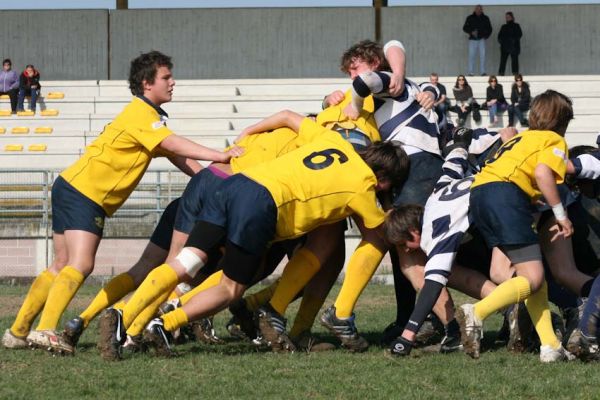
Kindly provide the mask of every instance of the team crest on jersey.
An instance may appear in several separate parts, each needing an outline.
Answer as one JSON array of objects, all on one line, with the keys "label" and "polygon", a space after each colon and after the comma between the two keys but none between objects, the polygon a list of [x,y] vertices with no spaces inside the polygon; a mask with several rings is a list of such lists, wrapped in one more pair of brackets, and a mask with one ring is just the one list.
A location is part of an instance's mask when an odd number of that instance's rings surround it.
[{"label": "team crest on jersey", "polygon": [[94,220],[95,224],[98,228],[103,229],[104,227],[104,218],[102,217],[95,217]]},{"label": "team crest on jersey", "polygon": [[154,130],[159,129],[164,126],[166,126],[166,121],[162,120],[158,121],[157,121],[153,123],[152,122],[152,127]]},{"label": "team crest on jersey", "polygon": [[557,156],[561,158],[566,162],[567,161],[567,157],[565,153],[565,152],[560,149],[556,148],[554,148],[553,151],[553,153]]}]

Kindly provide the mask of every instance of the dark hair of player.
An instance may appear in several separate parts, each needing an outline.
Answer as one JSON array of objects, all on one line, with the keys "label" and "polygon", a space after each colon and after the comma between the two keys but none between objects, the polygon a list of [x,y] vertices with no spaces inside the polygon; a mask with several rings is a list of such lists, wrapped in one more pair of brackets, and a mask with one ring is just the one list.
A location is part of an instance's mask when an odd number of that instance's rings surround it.
[{"label": "dark hair of player", "polygon": [[384,177],[390,180],[393,187],[399,187],[407,177],[409,166],[409,159],[407,155],[400,145],[395,144],[391,142],[376,142],[366,147],[366,149],[359,152],[360,155],[366,163],[378,177]]},{"label": "dark hair of player", "polygon": [[361,60],[369,64],[373,64],[379,62],[378,70],[390,70],[384,54],[383,48],[380,44],[370,40],[364,40],[348,48],[343,54],[340,61],[340,68],[343,73],[348,73],[351,65],[355,59]]},{"label": "dark hair of player", "polygon": [[410,231],[416,231],[421,232],[422,226],[422,221],[424,210],[423,206],[415,204],[408,204],[397,207],[394,207],[386,216],[384,224],[384,233],[386,241],[391,245],[403,244],[408,241],[414,239]]},{"label": "dark hair of player", "polygon": [[133,60],[131,62],[128,83],[129,81],[129,87],[133,95],[144,95],[143,82],[145,81],[152,84],[154,82],[158,68],[162,66],[172,69],[173,65],[171,61],[171,57],[165,55],[158,51],[150,51],[150,52],[142,54]]}]

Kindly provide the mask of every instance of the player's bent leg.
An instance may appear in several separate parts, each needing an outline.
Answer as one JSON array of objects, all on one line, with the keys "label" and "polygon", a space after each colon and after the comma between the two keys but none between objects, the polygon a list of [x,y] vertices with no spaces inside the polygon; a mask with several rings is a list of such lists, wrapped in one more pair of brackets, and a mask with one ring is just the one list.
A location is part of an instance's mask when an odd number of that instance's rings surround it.
[{"label": "player's bent leg", "polygon": [[345,259],[345,240],[340,240],[332,256],[327,260],[319,271],[311,280],[304,289],[300,306],[289,334],[290,337],[298,349],[310,352],[315,352],[326,351],[336,349],[333,344],[325,342],[320,342],[312,335],[311,330],[312,326],[317,315],[343,267]]},{"label": "player's bent leg", "polygon": [[452,269],[452,272],[448,279],[448,286],[476,299],[480,300],[490,294],[497,286],[496,284],[491,281],[484,275],[479,272],[455,263]]},{"label": "player's bent leg", "polygon": [[369,282],[384,256],[384,251],[376,246],[366,241],[361,241],[359,245],[351,257],[348,263],[343,283],[334,305],[336,310],[336,318],[351,318],[356,303],[362,292]]},{"label": "player's bent leg", "polygon": [[[18,345],[19,340],[25,341],[26,337],[29,333],[33,322],[45,304],[50,289],[55,279],[55,275],[49,270],[45,270],[34,280],[16,317],[11,327],[7,331],[9,335],[5,334],[6,342],[3,338],[2,344],[7,348],[12,348],[23,347]],[[19,339],[14,341],[9,340],[10,336]]]},{"label": "player's bent leg", "polygon": [[541,342],[540,351],[540,360],[545,363],[566,360],[571,360],[575,358],[563,348],[560,341],[556,336],[552,323],[547,294],[547,285],[544,281],[540,288],[535,293],[531,295],[525,300],[525,304],[533,322]]},{"label": "player's bent leg", "polygon": [[53,262],[49,268],[38,275],[32,284],[18,313],[10,329],[11,335],[18,338],[24,338],[29,334],[32,325],[35,319],[43,309],[51,287],[56,277],[60,271],[68,263],[67,249],[63,233],[54,232],[53,236],[54,258]]}]

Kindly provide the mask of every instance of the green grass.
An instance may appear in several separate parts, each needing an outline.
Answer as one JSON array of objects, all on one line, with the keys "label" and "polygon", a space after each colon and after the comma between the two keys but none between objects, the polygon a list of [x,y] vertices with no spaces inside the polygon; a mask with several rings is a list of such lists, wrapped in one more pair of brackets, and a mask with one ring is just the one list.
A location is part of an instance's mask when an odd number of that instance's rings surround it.
[{"label": "green grass", "polygon": [[[87,398],[227,399],[233,398],[326,399],[381,399],[396,398],[419,399],[594,399],[600,398],[600,383],[597,365],[577,362],[566,364],[542,365],[535,354],[513,355],[502,349],[490,348],[501,319],[496,315],[486,322],[486,349],[479,360],[472,360],[463,354],[441,355],[416,351],[407,359],[391,360],[383,356],[383,350],[375,344],[366,353],[352,354],[343,350],[314,354],[275,354],[254,349],[251,345],[230,340],[225,345],[211,346],[193,343],[178,347],[180,357],[173,359],[157,359],[148,354],[133,355],[120,362],[106,362],[101,360],[95,347],[96,323],[83,335],[76,357],[54,357],[42,351],[0,349],[0,399]],[[371,284],[361,298],[356,310],[359,329],[373,344],[378,342],[381,330],[395,317],[393,287]],[[8,328],[27,288],[0,286],[0,324],[3,329]],[[67,313],[69,318],[87,304],[98,287],[84,287]],[[224,313],[216,318],[217,334],[228,339],[223,325],[229,316]],[[321,338],[334,341],[320,326],[315,326],[315,332]],[[458,297],[457,304],[466,301],[465,297]],[[295,305],[290,308],[290,315],[294,315]]]}]

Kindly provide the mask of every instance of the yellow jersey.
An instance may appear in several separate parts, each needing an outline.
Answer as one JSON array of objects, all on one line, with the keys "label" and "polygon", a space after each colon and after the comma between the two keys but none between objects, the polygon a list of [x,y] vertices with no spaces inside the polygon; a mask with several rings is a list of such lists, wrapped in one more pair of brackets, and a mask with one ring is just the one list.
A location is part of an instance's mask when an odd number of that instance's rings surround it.
[{"label": "yellow jersey", "polygon": [[537,185],[534,174],[536,166],[541,163],[546,165],[554,171],[557,184],[562,183],[565,176],[568,157],[568,150],[567,145],[563,137],[552,131],[539,131],[529,130],[521,133],[505,143],[499,148],[492,159],[488,161],[480,173],[476,175],[472,188],[491,182],[511,182],[515,184],[525,192],[533,199],[540,197],[541,193]]},{"label": "yellow jersey", "polygon": [[230,161],[231,168],[234,173],[238,173],[246,169],[261,163],[272,160],[297,148],[304,142],[299,140],[299,135],[291,129],[287,128],[280,128],[269,132],[255,134],[247,136],[240,140],[237,146],[244,148],[244,152],[241,156],[232,158]]},{"label": "yellow jersey", "polygon": [[139,97],[135,97],[114,120],[106,126],[98,138],[87,147],[83,156],[60,174],[69,183],[81,193],[102,207],[110,217],[126,200],[137,185],[148,167],[152,158],[161,155],[158,146],[165,138],[173,133],[166,127],[166,121],[161,115],[158,108],[148,103]]},{"label": "yellow jersey", "polygon": [[[281,128],[268,132],[245,136],[237,145],[245,150],[243,155],[230,159],[230,165],[234,173],[238,173],[250,167],[279,157],[315,139],[324,130],[320,129],[305,129],[301,135],[288,128]],[[329,107],[318,114],[317,119],[318,124],[332,130],[339,132],[344,138],[352,143],[350,136],[351,130],[357,130],[363,133],[372,143],[381,140],[375,121],[369,110],[372,112],[374,107],[372,96],[365,98],[365,111],[361,112],[360,117],[355,121],[350,120],[343,114],[342,110],[352,100],[349,91],[343,102],[337,105]]]},{"label": "yellow jersey", "polygon": [[302,235],[321,225],[339,221],[353,214],[360,216],[367,228],[375,228],[384,222],[384,214],[377,203],[375,189],[378,180],[372,171],[354,150],[351,144],[344,140],[340,134],[329,130],[307,118],[302,121],[300,135],[308,131],[319,134],[315,140],[279,158],[253,167],[243,172],[246,176],[265,187],[271,194],[278,209],[278,218],[275,237],[276,241],[294,238]]},{"label": "yellow jersey", "polygon": [[358,119],[354,120],[349,119],[342,111],[351,102],[352,98],[350,90],[348,90],[343,101],[337,105],[330,106],[317,115],[317,122],[328,129],[337,131],[343,134],[346,130],[346,139],[351,140],[349,133],[353,130],[357,130],[369,138],[371,142],[381,141],[380,134],[373,114],[374,110],[374,105],[373,96],[370,95],[364,99],[364,104]]}]

